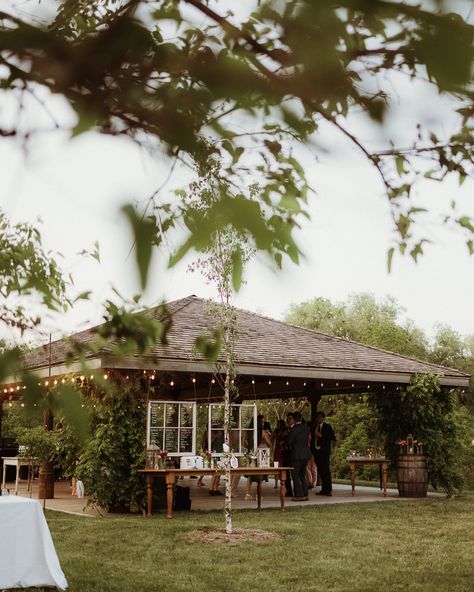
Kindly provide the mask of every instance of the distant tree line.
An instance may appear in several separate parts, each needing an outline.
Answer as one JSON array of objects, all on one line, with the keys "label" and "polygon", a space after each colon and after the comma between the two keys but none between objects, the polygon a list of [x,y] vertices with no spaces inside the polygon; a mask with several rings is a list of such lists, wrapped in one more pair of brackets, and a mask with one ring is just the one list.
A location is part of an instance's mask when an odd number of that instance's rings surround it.
[{"label": "distant tree line", "polygon": [[[433,447],[431,455],[434,462],[429,480],[451,493],[463,487],[474,490],[474,408],[472,379],[470,388],[441,393],[433,382],[419,380],[403,394],[407,400],[383,402],[367,395],[342,394],[338,396],[324,397],[319,405],[330,417],[330,421],[338,435],[338,444],[333,455],[333,468],[336,476],[343,478],[348,477],[347,455],[353,450],[363,453],[369,447],[374,445],[392,452],[395,439],[394,427],[398,421],[400,426],[409,425],[410,402],[416,399],[416,405],[434,408],[434,415],[426,422],[418,423],[418,430],[432,434]],[[334,303],[325,298],[317,297],[312,300],[291,306],[286,317],[287,322],[438,364],[474,375],[474,335],[461,335],[446,324],[436,325],[434,336],[430,338],[410,320],[404,318],[404,308],[390,295],[378,301],[371,293],[351,294],[345,301]],[[382,431],[380,415],[394,416],[395,421],[386,423]],[[368,468],[362,471],[362,476],[369,479],[378,477]],[[440,417],[448,429],[439,430]],[[407,436],[401,432],[398,437]]]}]

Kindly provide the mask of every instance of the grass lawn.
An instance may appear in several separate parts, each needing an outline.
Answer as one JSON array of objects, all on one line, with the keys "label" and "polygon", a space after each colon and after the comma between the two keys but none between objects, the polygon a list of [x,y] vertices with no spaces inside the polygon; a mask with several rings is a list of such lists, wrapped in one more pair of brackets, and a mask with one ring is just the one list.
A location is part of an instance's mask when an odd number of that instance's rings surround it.
[{"label": "grass lawn", "polygon": [[293,508],[282,514],[276,510],[234,512],[234,526],[266,529],[279,534],[281,539],[272,543],[231,546],[183,542],[182,537],[188,531],[208,526],[223,527],[223,517],[220,512],[200,513],[177,513],[171,522],[162,515],[147,519],[137,516],[98,519],[79,517],[47,511],[48,522],[71,592],[108,591],[146,592],[179,591],[206,592],[266,590],[273,592],[323,591],[334,592],[410,591],[467,592],[474,591],[474,494],[454,499],[433,499],[380,503],[348,504]]}]

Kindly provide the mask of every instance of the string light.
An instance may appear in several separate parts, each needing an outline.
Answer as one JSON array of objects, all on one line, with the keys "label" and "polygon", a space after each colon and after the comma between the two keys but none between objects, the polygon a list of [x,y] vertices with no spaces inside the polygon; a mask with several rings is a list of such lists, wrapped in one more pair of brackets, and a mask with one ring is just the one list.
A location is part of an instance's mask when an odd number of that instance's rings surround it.
[{"label": "string light", "polygon": [[321,387],[324,387],[324,383],[322,381],[321,383]]},{"label": "string light", "polygon": [[61,384],[65,384],[65,382],[66,382],[64,378],[63,378],[61,382],[63,383]]},{"label": "string light", "polygon": [[352,388],[354,388],[354,383],[352,383]]},{"label": "string light", "polygon": [[9,391],[5,388],[4,391],[5,394]]},{"label": "string light", "polygon": [[305,387],[307,383],[306,382],[305,380],[303,383],[304,388]]},{"label": "string light", "polygon": [[57,385],[58,383],[58,381],[56,380],[54,380],[54,385]]},{"label": "string light", "polygon": [[271,379],[269,379],[268,382],[269,385],[273,384],[272,383]]},{"label": "string light", "polygon": [[195,384],[196,383],[196,379],[194,376],[192,379],[192,383]]},{"label": "string light", "polygon": [[172,381],[174,380],[170,381],[170,386],[173,387],[174,385],[174,381]]},{"label": "string light", "polygon": [[20,390],[20,386],[17,386],[16,389],[18,392]]},{"label": "string light", "polygon": [[91,373],[90,378],[92,381],[94,377]]},{"label": "string light", "polygon": [[287,379],[286,384],[286,386],[289,386],[289,382]]},{"label": "string light", "polygon": [[45,381],[45,386],[48,386],[49,385],[49,381]]},{"label": "string light", "polygon": [[215,379],[213,379],[215,378],[211,379],[211,384],[215,384]]},{"label": "string light", "polygon": [[126,380],[129,380],[129,375],[126,375]]},{"label": "string light", "polygon": [[254,386],[255,383],[255,381],[253,378],[251,382]]},{"label": "string light", "polygon": [[85,380],[85,376],[83,375],[81,375],[80,378],[81,381],[84,381]]},{"label": "string light", "polygon": [[108,379],[108,374],[107,373],[105,374],[104,375],[103,377],[105,381],[106,380]]},{"label": "string light", "polygon": [[21,407],[24,407],[24,403],[21,403]]},{"label": "string light", "polygon": [[155,380],[155,374],[152,374],[151,377],[152,380]]}]

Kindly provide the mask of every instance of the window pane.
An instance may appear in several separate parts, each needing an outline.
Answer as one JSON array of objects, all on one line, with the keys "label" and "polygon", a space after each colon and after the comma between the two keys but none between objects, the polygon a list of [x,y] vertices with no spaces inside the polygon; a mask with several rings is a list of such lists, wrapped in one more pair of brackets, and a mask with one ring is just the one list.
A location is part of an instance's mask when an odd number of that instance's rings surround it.
[{"label": "window pane", "polygon": [[178,429],[165,429],[165,438],[164,447],[167,452],[172,453],[178,453]]},{"label": "window pane", "polygon": [[163,429],[161,428],[151,428],[150,431],[150,445],[153,445],[158,447],[163,450]]},{"label": "window pane", "polygon": [[222,453],[223,451],[224,435],[224,431],[222,430],[212,430],[211,433],[211,451],[213,452]]},{"label": "window pane", "polygon": [[193,429],[185,428],[180,429],[179,442],[179,452],[184,453],[191,453],[192,451]]},{"label": "window pane", "polygon": [[193,427],[193,404],[180,404],[180,428],[187,427]]},{"label": "window pane", "polygon": [[178,427],[178,416],[179,404],[168,403],[166,404],[165,427]]}]

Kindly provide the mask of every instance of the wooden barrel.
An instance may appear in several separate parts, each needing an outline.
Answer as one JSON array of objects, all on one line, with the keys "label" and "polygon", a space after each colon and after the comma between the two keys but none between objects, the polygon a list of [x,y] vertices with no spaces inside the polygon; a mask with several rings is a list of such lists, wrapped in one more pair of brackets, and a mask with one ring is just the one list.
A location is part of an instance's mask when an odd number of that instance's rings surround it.
[{"label": "wooden barrel", "polygon": [[397,477],[399,495],[402,497],[411,497],[415,498],[422,497],[426,497],[428,486],[428,475],[426,465],[426,459],[425,455],[419,454],[403,454],[398,456]]}]

